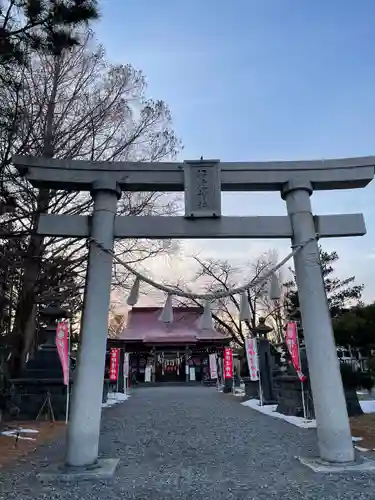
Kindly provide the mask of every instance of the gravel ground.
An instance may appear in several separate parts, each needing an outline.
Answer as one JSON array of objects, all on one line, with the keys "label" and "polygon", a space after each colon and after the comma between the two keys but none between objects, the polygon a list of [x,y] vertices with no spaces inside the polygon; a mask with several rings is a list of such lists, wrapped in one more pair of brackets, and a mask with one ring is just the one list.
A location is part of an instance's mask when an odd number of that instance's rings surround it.
[{"label": "gravel ground", "polygon": [[63,453],[63,442],[41,449],[27,460],[8,470],[2,470],[0,480],[0,499],[13,500],[112,500],[116,499],[153,500],[203,499],[248,500],[294,500],[373,499],[375,494],[375,474],[319,475],[305,468],[294,458],[299,455],[313,455],[315,451],[315,431],[297,428],[285,422],[264,415],[242,406],[236,398],[218,393],[213,389],[200,387],[135,388],[130,400],[121,405],[105,410],[102,427],[101,454],[106,457],[119,457],[120,461],[115,478],[110,481],[42,485],[35,477],[35,471],[49,463],[61,460]]}]

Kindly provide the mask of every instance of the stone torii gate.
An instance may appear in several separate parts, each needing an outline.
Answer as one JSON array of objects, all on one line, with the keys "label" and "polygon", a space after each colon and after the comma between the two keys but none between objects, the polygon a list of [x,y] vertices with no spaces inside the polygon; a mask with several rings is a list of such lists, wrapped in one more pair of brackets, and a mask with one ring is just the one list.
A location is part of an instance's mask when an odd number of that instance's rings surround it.
[{"label": "stone torii gate", "polygon": [[[106,468],[98,458],[103,378],[108,325],[108,316],[113,258],[109,253],[99,250],[95,241],[111,251],[115,238],[290,238],[294,246],[308,242],[294,257],[296,275],[317,424],[318,442],[321,461],[342,464],[354,462],[354,453],[345,400],[321,269],[316,234],[321,238],[365,235],[366,231],[363,214],[313,216],[309,198],[315,190],[326,190],[364,188],[374,177],[375,157],[339,159],[320,161],[221,163],[217,160],[188,161],[183,163],[118,163],[65,160],[19,156],[14,158],[14,165],[34,187],[73,191],[90,191],[94,201],[93,216],[41,215],[38,230],[40,235],[82,238],[91,237],[80,353],[74,386],[67,442],[66,465],[83,471],[96,466]],[[185,191],[185,217],[160,217],[156,216],[116,217],[116,207],[122,191],[172,192]],[[221,215],[221,191],[278,191],[286,203],[288,216],[230,217]]]}]

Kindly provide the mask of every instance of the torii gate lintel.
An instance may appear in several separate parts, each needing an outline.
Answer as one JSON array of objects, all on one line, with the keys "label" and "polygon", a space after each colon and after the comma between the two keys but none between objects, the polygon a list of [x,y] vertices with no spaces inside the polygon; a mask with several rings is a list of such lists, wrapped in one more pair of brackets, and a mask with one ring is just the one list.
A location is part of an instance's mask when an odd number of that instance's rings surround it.
[{"label": "torii gate lintel", "polygon": [[300,161],[246,162],[221,162],[217,159],[179,162],[98,162],[26,156],[13,156],[13,162],[18,170],[36,187],[54,188],[58,183],[61,189],[72,190],[91,191],[92,182],[99,180],[107,181],[109,177],[119,185],[120,189],[130,192],[135,191],[181,192],[185,190],[185,173],[186,167],[208,168],[217,166],[220,170],[221,192],[259,191],[280,191],[290,180],[297,177],[311,183],[313,190],[353,189],[366,187],[372,180],[374,175],[375,156],[369,157]]}]

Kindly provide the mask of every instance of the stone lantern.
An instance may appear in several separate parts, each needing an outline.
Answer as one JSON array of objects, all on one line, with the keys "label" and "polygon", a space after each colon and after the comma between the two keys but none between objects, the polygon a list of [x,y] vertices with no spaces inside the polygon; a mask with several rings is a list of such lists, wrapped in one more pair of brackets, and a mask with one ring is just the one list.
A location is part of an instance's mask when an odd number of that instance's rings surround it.
[{"label": "stone lantern", "polygon": [[261,317],[260,316],[257,327],[252,328],[251,332],[253,336],[259,339],[263,339],[267,340],[267,336],[273,329],[267,325],[265,323],[265,318]]},{"label": "stone lantern", "polygon": [[265,318],[259,317],[258,325],[251,329],[251,335],[257,339],[258,356],[260,377],[260,385],[258,381],[250,381],[250,378],[244,378],[246,386],[246,393],[248,397],[254,397],[260,399],[259,389],[261,384],[263,404],[275,404],[276,402],[273,386],[272,375],[274,366],[274,362],[271,354],[270,343],[267,337],[272,330],[273,329],[265,324]]},{"label": "stone lantern", "polygon": [[[65,419],[66,413],[66,406],[67,388],[64,384],[63,372],[56,344],[56,333],[57,321],[60,319],[67,319],[71,317],[71,313],[67,310],[54,303],[48,306],[43,308],[39,313],[40,318],[47,326],[41,329],[40,333],[43,337],[43,342],[39,347],[36,352],[27,362],[19,378],[11,380],[14,394],[12,400],[13,404],[19,408],[19,417],[26,420],[36,418],[44,403],[49,397],[52,408],[54,419],[59,420]],[[69,376],[69,390],[70,390],[73,377]]]}]

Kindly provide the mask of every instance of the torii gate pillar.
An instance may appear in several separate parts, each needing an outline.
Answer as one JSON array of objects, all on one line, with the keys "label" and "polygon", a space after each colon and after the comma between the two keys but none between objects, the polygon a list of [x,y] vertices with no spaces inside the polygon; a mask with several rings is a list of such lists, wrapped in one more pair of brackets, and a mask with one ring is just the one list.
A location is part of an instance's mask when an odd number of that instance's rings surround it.
[{"label": "torii gate pillar", "polygon": [[[91,241],[90,246],[86,288],[81,337],[81,343],[74,384],[70,418],[67,436],[66,465],[74,467],[87,467],[96,463],[98,458],[98,448],[100,431],[103,384],[107,337],[108,333],[108,313],[110,302],[111,280],[113,259],[111,254],[102,251]],[[101,243],[105,248],[112,249],[114,241],[114,225],[117,203],[122,193],[115,182],[106,182],[102,180],[93,183],[91,191],[94,201],[94,206],[91,230],[91,237]]]},{"label": "torii gate pillar", "polygon": [[313,395],[316,418],[320,458],[325,461],[333,463],[342,463],[354,461],[354,451],[338,358],[335,345],[331,318],[326,296],[321,268],[318,244],[314,237],[316,231],[310,201],[310,196],[313,192],[311,182],[290,180],[282,190],[282,196],[285,200],[293,231],[292,245],[299,245],[311,239],[294,257],[295,269],[309,369],[309,373]]}]

